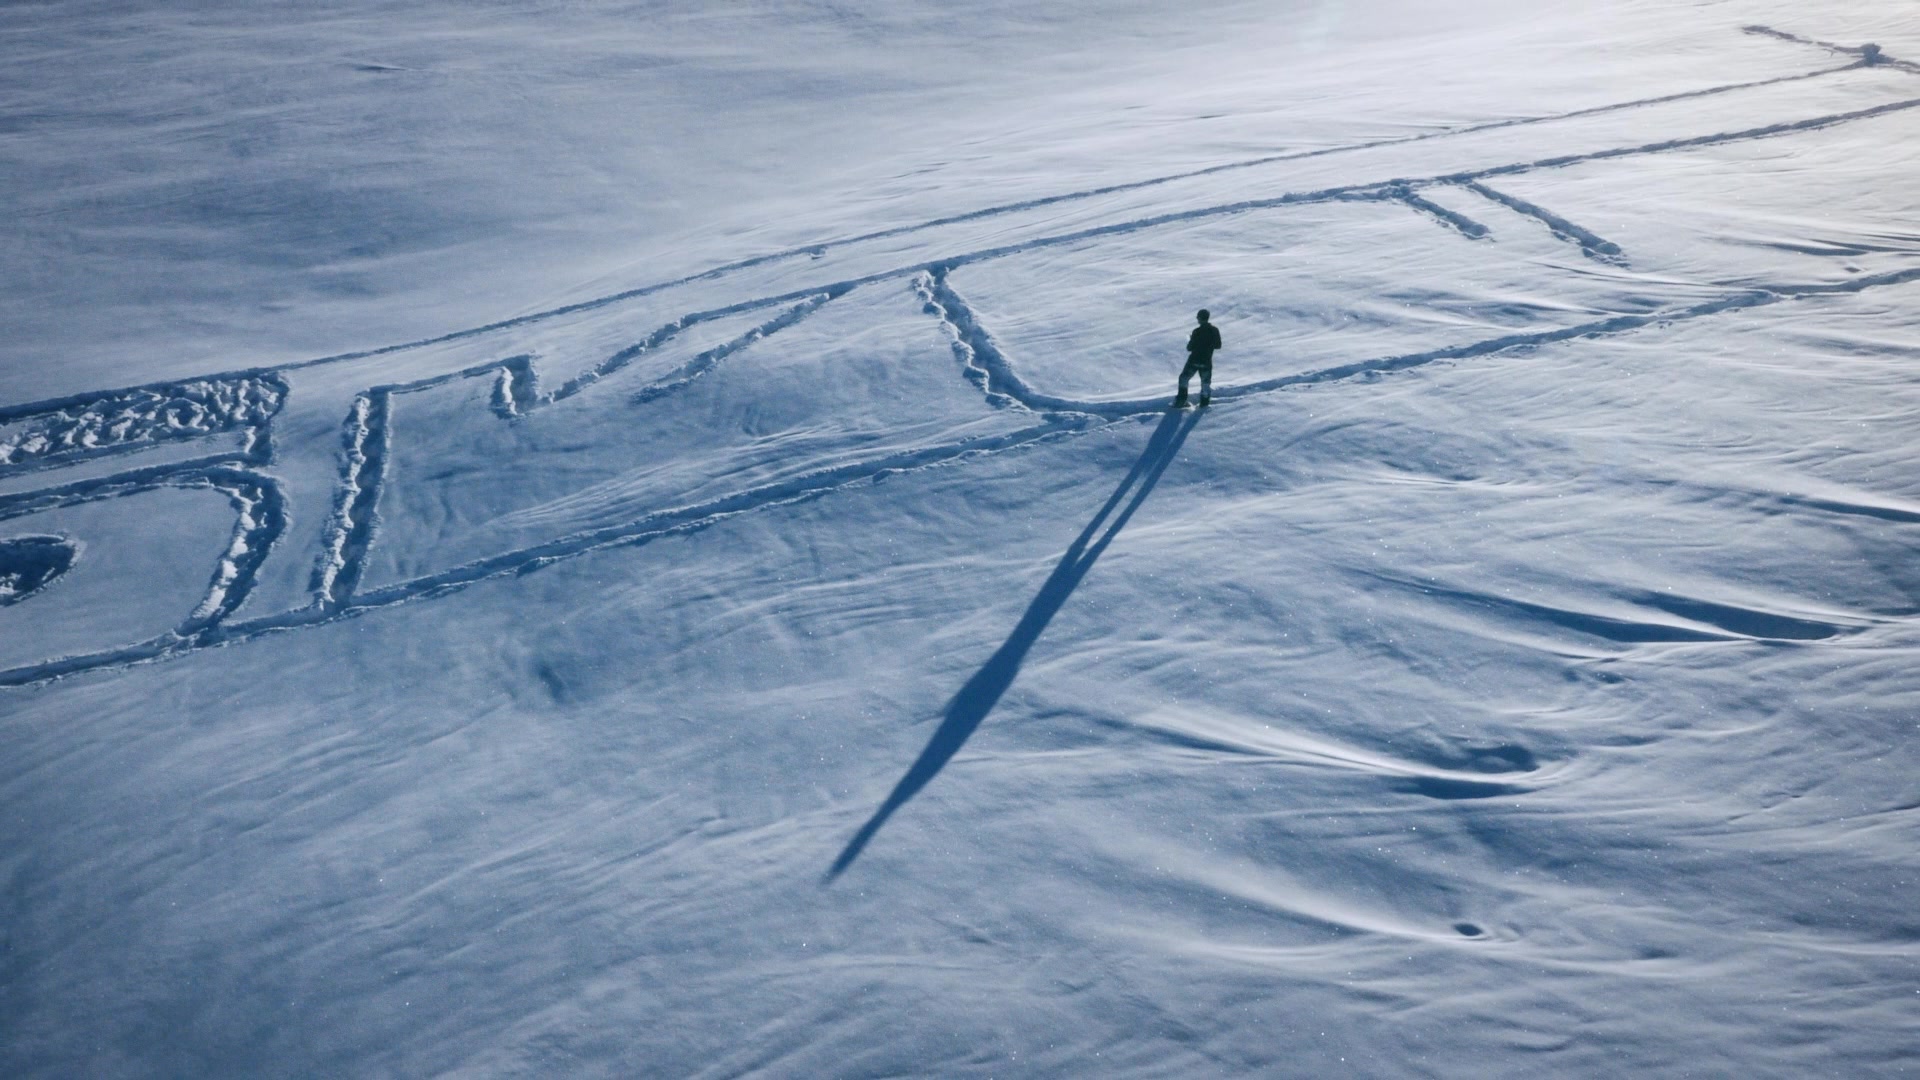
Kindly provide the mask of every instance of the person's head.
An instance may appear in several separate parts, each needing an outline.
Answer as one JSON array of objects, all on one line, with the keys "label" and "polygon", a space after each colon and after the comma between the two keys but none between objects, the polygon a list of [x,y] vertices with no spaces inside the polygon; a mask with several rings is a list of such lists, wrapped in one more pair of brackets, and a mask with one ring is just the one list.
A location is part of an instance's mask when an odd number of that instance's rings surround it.
[{"label": "person's head", "polygon": [[1202,309],[1197,312],[1197,321],[1201,324],[1207,324],[1210,319],[1210,313],[1207,309]]}]

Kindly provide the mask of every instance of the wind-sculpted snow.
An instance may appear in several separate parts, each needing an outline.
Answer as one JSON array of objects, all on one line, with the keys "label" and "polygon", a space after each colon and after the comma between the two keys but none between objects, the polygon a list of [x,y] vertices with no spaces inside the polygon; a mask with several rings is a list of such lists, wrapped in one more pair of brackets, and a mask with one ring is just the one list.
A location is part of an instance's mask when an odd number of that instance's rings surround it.
[{"label": "wind-sculpted snow", "polygon": [[[1549,172],[1575,166],[1814,133],[1920,106],[1913,97],[1815,117],[1429,176],[1296,191],[1090,225],[707,308],[676,318],[548,391],[541,388],[539,351],[471,364],[413,380],[369,386],[351,396],[336,445],[339,478],[328,511],[298,510],[327,520],[316,552],[272,551],[285,510],[264,478],[231,489],[244,521],[211,591],[178,633],[0,672],[0,683],[19,684],[325,622],[372,607],[443,595],[452,588],[617,544],[635,543],[899,471],[964,460],[1162,409],[1165,396],[1095,399],[1051,392],[1036,382],[952,281],[953,275],[1048,251],[1078,252],[1102,241],[1316,205],[1344,203],[1411,210],[1445,225],[1459,239],[1502,245],[1506,233],[1437,200],[1447,190],[1465,190],[1537,222],[1592,261],[1623,266],[1622,249],[1552,209],[1489,186],[1488,179]],[[382,497],[390,480],[396,399],[477,379],[489,380],[488,409],[498,423],[512,424],[599,393],[619,394],[638,417],[664,407],[737,354],[770,348],[828,304],[857,290],[905,286],[945,332],[960,371],[985,407],[1040,413],[1033,425],[836,465],[829,456],[779,482],[753,486],[443,567],[363,592],[362,579],[382,532]],[[41,467],[228,431],[246,435],[240,448],[174,472],[130,473],[85,481],[71,489],[99,499],[152,482],[209,483],[276,460],[266,433],[289,396],[289,380],[307,372],[514,331],[705,281],[719,282],[772,261],[830,253],[976,221],[1292,160],[1701,99],[1731,98],[1758,87],[1896,63],[1876,52],[1846,67],[1634,101],[1541,118],[1524,118],[1291,155],[1266,156],[1160,178],[993,207],[737,262],[701,274],[415,342],[258,371],[16,407],[5,412],[0,464]],[[1806,297],[1900,285],[1915,279],[1920,270],[1903,269],[1832,283],[1782,281],[1759,287],[1697,283],[1711,298],[1694,301],[1642,291],[1611,300],[1625,310],[1425,349],[1375,356],[1265,377],[1224,379],[1213,395],[1222,402],[1495,355],[1519,353],[1556,343],[1633,332]],[[301,607],[222,625],[245,601],[256,570],[267,558],[311,560],[310,600]],[[691,330],[767,310],[776,314],[635,387],[623,374],[640,360],[666,351]],[[48,497],[26,493],[6,502],[9,515],[28,514]],[[1538,324],[1544,311],[1516,316]]]},{"label": "wind-sculpted snow", "polygon": [[[411,175],[413,158],[479,169],[516,125],[455,125],[427,86],[655,160],[678,181],[608,205],[665,204],[689,183],[746,193],[728,217],[688,202],[684,238],[602,258],[576,240],[597,175],[556,157],[548,187],[527,176],[518,240],[470,236],[468,277],[360,290],[439,256],[337,255],[332,212],[303,225],[313,269],[287,271],[271,356],[377,346],[268,368],[219,323],[254,294],[215,274],[161,333],[18,375],[50,399],[0,409],[0,795],[14,828],[0,871],[0,1072],[8,1076],[1898,1076],[1913,1040],[1914,668],[1920,648],[1920,232],[1913,39],[1885,0],[1793,27],[1883,49],[1749,27],[1780,0],[1556,10],[1402,4],[1410,23],[1311,55],[1332,19],[1385,6],[1309,5],[1286,27],[1301,47],[1258,58],[1225,33],[1169,76],[1100,35],[1094,3],[970,8],[964,42],[937,2],[653,14],[632,36],[568,35],[558,64],[537,40],[581,6],[529,15],[492,70],[474,47],[502,12],[377,48],[360,20],[275,13],[236,38],[218,13],[190,20],[207,56],[288,41],[353,87],[349,106],[396,99],[434,122],[343,155],[420,205],[466,211],[462,176]],[[766,156],[718,109],[697,109],[736,167],[706,170],[634,90],[677,17],[698,18],[703,46],[732,56],[735,20],[772,12],[806,44],[849,19],[866,47],[845,56],[788,48],[809,83],[907,75],[896,41],[966,58],[921,145],[893,145],[895,88],[860,98],[873,144],[820,187],[818,161]],[[101,145],[131,176],[185,143],[212,220],[167,242],[261,241],[222,257],[279,275],[296,256],[211,208],[294,134],[281,111],[209,76],[207,106]],[[1090,48],[1048,60],[1121,72],[1077,102],[995,83],[987,50],[1077,16]],[[1189,328],[1203,306],[1225,334],[1209,406],[1169,407]],[[836,92],[776,102],[754,75],[725,82],[727,106],[824,115]],[[145,243],[69,211],[76,250]],[[97,122],[20,112],[19,146]],[[968,93],[1010,107],[967,136]],[[581,121],[611,100],[630,105],[617,131]],[[319,195],[276,187],[299,214]]]}]

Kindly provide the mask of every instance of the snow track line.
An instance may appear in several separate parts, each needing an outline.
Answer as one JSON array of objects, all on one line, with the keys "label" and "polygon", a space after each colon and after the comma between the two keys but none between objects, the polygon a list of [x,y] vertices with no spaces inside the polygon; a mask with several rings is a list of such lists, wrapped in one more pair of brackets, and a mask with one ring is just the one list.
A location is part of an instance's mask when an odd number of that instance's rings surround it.
[{"label": "snow track line", "polygon": [[1753,24],[1741,28],[1744,33],[1770,37],[1788,42],[1822,48],[1835,53],[1859,57],[1859,66],[1883,66],[1913,73],[1920,74],[1920,65],[1888,56],[1875,44],[1866,44],[1859,46],[1849,46],[1807,37],[1760,24]]},{"label": "snow track line", "polygon": [[1920,266],[1836,283],[1756,287],[1697,304],[1639,314],[1628,314],[1552,330],[1503,336],[1474,343],[1352,363],[1250,383],[1214,388],[1215,401],[1258,395],[1285,388],[1341,381],[1368,374],[1401,371],[1441,361],[1472,358],[1584,338],[1611,336],[1651,326],[1678,322],[1814,296],[1855,293],[1920,280]]},{"label": "snow track line", "polygon": [[853,288],[836,286],[807,299],[771,320],[749,330],[730,341],[701,353],[658,382],[635,393],[630,400],[635,404],[643,404],[671,394],[686,387],[713,369],[723,359],[767,337],[802,321],[830,301],[846,294]]},{"label": "snow track line", "polygon": [[1400,186],[1393,189],[1394,198],[1419,212],[1427,214],[1471,239],[1487,239],[1492,231],[1485,225],[1465,215],[1424,198],[1410,187]]},{"label": "snow track line", "polygon": [[1458,186],[1541,222],[1558,238],[1578,246],[1588,258],[1612,265],[1625,265],[1625,259],[1619,246],[1535,204],[1497,190],[1470,179]]},{"label": "snow track line", "polygon": [[948,281],[949,267],[937,267],[914,278],[914,289],[924,302],[924,311],[939,318],[953,339],[953,350],[974,383],[981,388],[991,405],[1014,403],[1033,411],[1062,411],[1112,416],[1129,415],[1139,410],[1125,407],[1115,408],[1105,403],[1080,401],[1039,393],[1024,381],[975,316],[970,306],[952,289]]},{"label": "snow track line", "polygon": [[[1738,130],[1432,176],[1292,192],[1112,222],[877,271],[852,278],[745,301],[685,316],[679,322],[685,324],[770,306],[797,302],[823,292],[843,293],[862,286],[911,275],[949,272],[969,265],[1109,236],[1125,235],[1167,225],[1283,207],[1335,201],[1402,200],[1401,191],[1442,184],[1465,186],[1493,176],[1510,176],[1588,162],[1675,151],[1796,134],[1920,107],[1920,96],[1844,112]],[[1520,212],[1558,222],[1578,235],[1586,232],[1543,209],[1521,202],[1531,209]],[[332,361],[328,359],[289,365],[288,369]],[[1594,236],[1598,245],[1615,246]]]},{"label": "snow track line", "polygon": [[[0,520],[71,501],[108,497],[166,484],[245,492],[240,533],[214,576],[219,600],[206,602],[182,628],[146,642],[87,655],[66,657],[0,672],[0,687],[36,684],[79,673],[168,658],[205,647],[246,641],[266,634],[321,625],[367,611],[445,595],[481,581],[516,575],[592,552],[690,533],[750,512],[795,504],[864,482],[964,461],[1088,431],[1133,417],[1165,413],[1167,397],[1105,402],[1080,402],[1037,395],[1044,408],[1062,402],[1042,423],[1006,434],[905,451],[871,461],[840,466],[493,556],[362,594],[335,587],[330,602],[236,623],[223,621],[243,601],[255,570],[285,525],[284,506],[272,479],[239,469],[163,467],[0,500]],[[1854,293],[1920,281],[1920,266],[1837,283],[1786,285],[1750,289],[1699,304],[1636,315],[1626,315],[1539,333],[1512,335],[1472,344],[1349,364],[1215,390],[1216,401],[1251,397],[1298,386],[1307,386],[1585,338],[1600,337],[1793,300]],[[978,341],[991,342],[961,298],[944,284],[944,272],[930,271],[922,292],[978,356]],[[386,437],[372,391],[356,400],[349,446],[356,446],[364,469],[369,447]],[[501,370],[495,363],[425,381],[412,389]],[[349,505],[372,508],[379,484],[357,486]],[[993,347],[991,365],[1006,365],[1005,356]],[[995,375],[981,356],[989,386]],[[384,388],[388,401],[397,388]]]},{"label": "snow track line", "polygon": [[[451,342],[621,303],[670,289],[793,258],[820,255],[833,248],[893,238],[942,227],[1113,194],[1124,193],[1235,170],[1526,125],[1565,120],[1823,77],[1864,66],[1864,61],[1838,67],[1613,104],[1547,116],[1510,119],[1322,149],[1248,159],[1185,172],[1012,203],[742,259],[690,275],[487,324],[408,342],[282,364],[277,370],[290,370],[361,359]],[[1524,163],[1434,178],[1429,183],[1553,167],[1588,159],[1767,136],[1844,122],[1920,104],[1918,99],[1870,109],[1744,132],[1572,156],[1559,161]],[[942,259],[854,279],[852,285],[930,269]],[[781,299],[792,299],[814,290],[800,290]],[[1361,190],[1378,185],[1364,185],[1350,190]]]},{"label": "snow track line", "polygon": [[352,594],[358,583],[374,534],[377,503],[384,480],[389,445],[392,387],[379,387],[355,398],[347,422],[342,485],[337,497],[335,519],[323,546],[322,558],[313,575],[314,604],[323,609],[336,609]]},{"label": "snow track line", "polygon": [[[1174,223],[1330,200],[1398,198],[1393,192],[1441,184],[1465,185],[1470,182],[1586,163],[1770,138],[1816,130],[1920,107],[1920,96],[1849,111],[1737,130],[1387,182],[1346,185],[1239,201],[1131,219],[900,266],[850,278],[743,301],[685,316],[655,332],[662,342],[693,323],[770,306],[795,303],[824,292],[839,295],[863,285],[1111,235],[1119,235]],[[1594,114],[1820,76],[1864,66],[1856,65],[1607,106],[1549,117],[1516,120],[1276,158],[1214,166],[1204,170],[989,209],[739,261],[689,276],[416,341],[204,377],[202,381],[292,371],[453,342],[595,309],[770,262],[870,240],[905,235],[946,224],[1178,180],[1251,165],[1490,129]],[[102,396],[91,394],[75,398],[27,404],[0,410],[0,417],[49,409],[69,401]]]},{"label": "snow track line", "polygon": [[[612,547],[637,546],[659,538],[695,532],[749,512],[794,504],[863,482],[877,482],[896,474],[919,471],[1077,433],[1086,427],[1086,418],[1056,418],[1012,433],[905,451],[876,460],[836,467],[685,507],[658,512],[629,523],[592,530],[465,564],[435,574],[271,616],[234,623],[220,621],[243,601],[252,575],[286,521],[277,492],[268,478],[236,473],[222,483],[236,486],[250,478],[262,491],[250,505],[264,508],[245,544],[231,545],[251,553],[232,573],[217,569],[214,582],[230,581],[210,617],[191,619],[177,630],[137,644],[0,671],[0,687],[33,685],[80,673],[170,658],[211,646],[243,642],[270,633],[316,627],[368,611],[440,596],[482,581],[530,572],[551,564]],[[122,477],[74,501],[110,497],[172,482],[169,476],[141,486]],[[224,487],[209,474],[175,486]],[[13,515],[0,505],[0,520]]]},{"label": "snow track line", "polygon": [[[1709,301],[1637,314],[1625,314],[1545,331],[1508,335],[1456,346],[1366,360],[1248,383],[1214,387],[1214,401],[1256,396],[1288,388],[1337,382],[1367,375],[1407,370],[1441,361],[1465,359],[1527,349],[1569,340],[1617,335],[1650,326],[1685,321],[1722,313],[1822,295],[1854,293],[1920,280],[1920,266],[1839,282],[1747,288]],[[931,313],[938,314],[987,370],[990,388],[1031,408],[1115,418],[1156,412],[1166,408],[1168,397],[1103,401],[1067,399],[1033,392],[1018,376],[962,297],[951,288],[943,271],[930,272],[925,289]]]},{"label": "snow track line", "polygon": [[0,686],[22,686],[101,668],[122,667],[202,646],[210,633],[243,602],[256,573],[287,524],[284,496],[274,479],[242,468],[215,465],[194,467],[166,466],[80,482],[63,487],[0,500],[0,521],[32,513],[164,488],[210,489],[226,495],[237,513],[235,531],[215,565],[205,596],[180,624],[152,639],[93,653],[70,655],[0,672]]},{"label": "snow track line", "polygon": [[[510,420],[570,398],[698,323],[742,310],[737,306],[685,316],[660,328],[641,341],[620,351],[550,394],[539,394],[533,356],[522,355],[408,383],[377,386],[355,398],[345,425],[342,472],[332,522],[323,540],[321,556],[312,576],[313,608],[322,611],[339,610],[356,594],[378,526],[378,502],[386,480],[391,443],[392,398],[465,379],[492,375],[496,379],[490,405],[497,415]],[[635,396],[641,402],[682,388],[736,351],[805,319],[827,302],[850,291],[850,287],[819,292],[795,307],[723,345],[703,352],[664,381]]]},{"label": "snow track line", "polygon": [[[1575,119],[1821,78],[1871,65],[1864,59],[1844,65],[1538,116],[1512,118],[1317,149],[1260,156],[1197,169],[1003,204],[740,259],[684,276],[460,330],[395,344],[339,353],[252,370],[223,373],[219,378],[299,369],[351,361],[452,342],[592,310],[789,259],[819,256],[834,248],[909,235],[954,224],[961,224],[1075,201],[1140,190],[1231,171],[1511,128]],[[933,262],[880,275],[884,278],[931,268]],[[1881,58],[1877,63],[1909,70],[1920,70],[1916,65]],[[18,407],[30,410],[56,407],[68,398]],[[1788,40],[1808,41],[1762,28],[1747,28],[1749,32],[1765,32]],[[1840,52],[1859,52],[1839,46],[1830,46]],[[0,409],[0,421],[12,410]]]}]

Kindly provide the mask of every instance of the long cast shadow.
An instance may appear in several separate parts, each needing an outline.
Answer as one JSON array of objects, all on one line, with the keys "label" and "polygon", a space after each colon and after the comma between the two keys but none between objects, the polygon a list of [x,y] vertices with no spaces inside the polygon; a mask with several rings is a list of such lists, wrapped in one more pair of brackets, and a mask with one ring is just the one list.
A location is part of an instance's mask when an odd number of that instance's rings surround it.
[{"label": "long cast shadow", "polygon": [[[1015,679],[1029,650],[1090,569],[1150,494],[1202,414],[1197,410],[1190,414],[1171,412],[1159,423],[1143,452],[1124,479],[1062,557],[1005,642],[947,703],[942,721],[915,762],[876,811],[847,844],[824,877],[830,883],[850,867],[888,819],[926,786],[963,746]],[[1132,492],[1131,501],[1114,517],[1114,511]]]}]

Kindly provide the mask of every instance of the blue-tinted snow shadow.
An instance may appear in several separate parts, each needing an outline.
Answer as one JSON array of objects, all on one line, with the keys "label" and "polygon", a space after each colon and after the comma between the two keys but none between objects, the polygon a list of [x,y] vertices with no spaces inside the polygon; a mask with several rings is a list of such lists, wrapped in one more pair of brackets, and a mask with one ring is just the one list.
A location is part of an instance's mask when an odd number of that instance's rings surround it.
[{"label": "blue-tinted snow shadow", "polygon": [[[880,806],[847,844],[824,877],[830,883],[850,867],[888,819],[931,781],[960,750],[1012,683],[1032,646],[1100,556],[1150,494],[1200,417],[1201,409],[1191,413],[1171,412],[1159,423],[1139,459],[1099,511],[1067,550],[1004,643],[947,703],[943,719],[923,751]],[[1114,510],[1125,500],[1126,506],[1115,517]]]}]

